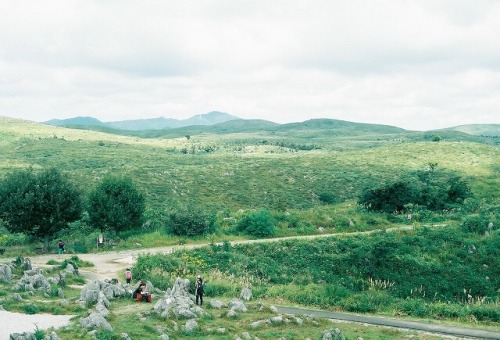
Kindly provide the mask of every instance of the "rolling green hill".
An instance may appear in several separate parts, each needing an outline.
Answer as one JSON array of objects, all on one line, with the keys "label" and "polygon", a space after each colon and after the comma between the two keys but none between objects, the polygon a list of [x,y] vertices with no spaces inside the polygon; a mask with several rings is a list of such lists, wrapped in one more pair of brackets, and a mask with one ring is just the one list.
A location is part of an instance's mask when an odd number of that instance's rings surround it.
[{"label": "rolling green hill", "polygon": [[463,132],[472,135],[479,136],[500,137],[500,124],[471,124],[467,125],[462,125],[450,128],[445,130],[453,130]]},{"label": "rolling green hill", "polygon": [[[278,210],[314,208],[321,205],[319,195],[326,193],[333,195],[336,202],[354,201],[364,188],[376,185],[405,172],[427,168],[429,163],[437,163],[440,168],[452,170],[469,180],[476,196],[495,201],[499,198],[500,149],[496,146],[468,141],[458,142],[444,140],[433,142],[424,138],[413,141],[411,135],[392,133],[395,128],[388,128],[388,134],[370,131],[365,125],[366,133],[357,132],[358,137],[321,133],[331,130],[331,122],[309,121],[307,133],[315,136],[308,138],[295,132],[288,135],[280,131],[228,133],[220,135],[207,133],[192,135],[189,139],[184,136],[176,138],[141,138],[84,130],[62,128],[7,118],[0,118],[0,149],[2,156],[0,160],[0,177],[9,171],[30,166],[37,168],[55,167],[68,173],[84,190],[89,190],[105,176],[110,174],[130,176],[146,194],[149,206],[160,208],[190,202],[215,210],[257,208],[261,207]],[[314,144],[320,148],[307,150],[296,143]],[[240,125],[238,121],[223,124]],[[314,123],[321,127],[314,131]]]}]

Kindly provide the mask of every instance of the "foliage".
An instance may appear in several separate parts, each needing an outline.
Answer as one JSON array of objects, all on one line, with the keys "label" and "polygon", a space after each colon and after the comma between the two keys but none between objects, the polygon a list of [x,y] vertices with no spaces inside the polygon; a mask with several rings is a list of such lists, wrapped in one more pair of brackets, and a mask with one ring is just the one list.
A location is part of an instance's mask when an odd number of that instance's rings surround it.
[{"label": "foliage", "polygon": [[[500,284],[500,238],[497,231],[487,237],[469,233],[463,233],[460,228],[451,227],[432,229],[423,227],[415,231],[377,232],[370,235],[335,237],[305,241],[288,241],[230,246],[217,245],[191,250],[187,256],[183,251],[168,256],[153,255],[138,258],[138,268],[145,277],[155,273],[154,280],[160,283],[167,278],[171,281],[176,274],[192,275],[202,268],[207,273],[223,272],[220,276],[228,278],[239,278],[253,285],[255,293],[261,287],[262,296],[283,297],[296,303],[326,306],[339,306],[346,310],[356,312],[372,312],[396,308],[409,315],[436,315],[453,317],[453,308],[460,310],[456,317],[471,315],[472,306],[477,309],[474,313],[485,320],[498,320],[499,315],[489,312],[490,304],[498,299],[497,288]],[[426,304],[442,303],[450,302],[456,306],[448,309],[426,308]],[[401,302],[408,299],[416,302]],[[221,291],[232,291],[229,287]]]},{"label": "foliage", "polygon": [[180,236],[190,236],[205,235],[214,231],[215,215],[204,212],[203,210],[193,205],[190,205],[185,207],[181,207],[171,212],[169,216],[170,222],[169,230],[174,234]]},{"label": "foliage", "polygon": [[118,232],[139,227],[142,223],[142,217],[145,210],[145,198],[136,188],[131,179],[126,178],[106,177],[89,196],[89,206],[88,210],[90,223],[102,230],[111,230]]},{"label": "foliage", "polygon": [[464,203],[462,202],[472,194],[467,183],[457,175],[444,171],[432,170],[430,171],[419,171],[407,175],[386,184],[380,187],[367,189],[359,196],[359,203],[363,206],[372,211],[389,213],[406,211],[405,207],[410,205],[421,206],[433,211],[451,208],[458,204]]},{"label": "foliage", "polygon": [[46,249],[48,244],[48,238],[67,226],[71,222],[80,218],[82,209],[80,191],[64,176],[57,169],[53,168],[37,173],[30,169],[11,173],[0,183],[0,215],[7,223],[7,227],[11,233],[20,232],[44,239]]},{"label": "foliage", "polygon": [[469,232],[480,234],[484,234],[488,229],[488,225],[490,221],[486,216],[482,215],[470,215],[465,217],[461,224],[462,231]]},{"label": "foliage", "polygon": [[242,217],[236,224],[236,230],[253,236],[260,237],[267,237],[275,235],[275,230],[273,221],[270,212],[266,210],[261,210],[256,212],[251,212]]}]

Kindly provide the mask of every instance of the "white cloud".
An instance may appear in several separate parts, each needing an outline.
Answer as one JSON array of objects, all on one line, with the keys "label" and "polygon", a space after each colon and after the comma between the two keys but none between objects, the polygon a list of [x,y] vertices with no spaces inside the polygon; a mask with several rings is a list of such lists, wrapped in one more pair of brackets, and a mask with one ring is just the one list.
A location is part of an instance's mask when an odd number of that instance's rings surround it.
[{"label": "white cloud", "polygon": [[359,0],[329,1],[248,1],[226,0],[186,1],[100,1],[56,0],[48,2],[6,0],[0,4],[0,114],[40,121],[86,114],[107,121],[161,116],[183,118],[213,110],[221,110],[246,118],[260,118],[281,122],[298,121],[321,117],[395,125],[410,129],[430,129],[469,123],[500,123],[500,45],[498,41],[500,29],[500,3],[496,1],[441,0],[429,2],[405,0],[368,2]]}]

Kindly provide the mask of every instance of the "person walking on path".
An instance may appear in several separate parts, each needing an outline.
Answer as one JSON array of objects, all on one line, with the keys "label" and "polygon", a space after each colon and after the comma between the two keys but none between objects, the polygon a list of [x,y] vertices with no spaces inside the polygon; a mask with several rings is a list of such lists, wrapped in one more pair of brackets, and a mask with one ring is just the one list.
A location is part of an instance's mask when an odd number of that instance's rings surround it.
[{"label": "person walking on path", "polygon": [[57,246],[58,258],[61,258],[65,251],[65,243],[61,240],[59,240]]},{"label": "person walking on path", "polygon": [[198,275],[197,278],[195,285],[196,302],[197,306],[199,301],[201,306],[203,303],[203,296],[204,292],[203,281],[200,275]]},{"label": "person walking on path", "polygon": [[127,268],[125,273],[126,283],[129,284],[131,283],[132,275],[131,270],[130,272],[130,268]]}]

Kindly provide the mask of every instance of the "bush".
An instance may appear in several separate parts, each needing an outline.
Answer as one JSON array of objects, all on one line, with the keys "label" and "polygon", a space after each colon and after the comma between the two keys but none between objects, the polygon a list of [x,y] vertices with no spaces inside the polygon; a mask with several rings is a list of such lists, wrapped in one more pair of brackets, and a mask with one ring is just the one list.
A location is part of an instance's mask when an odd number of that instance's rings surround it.
[{"label": "bush", "polygon": [[170,230],[173,234],[181,236],[195,236],[208,234],[214,231],[215,220],[215,216],[204,212],[198,208],[192,207],[183,207],[170,214]]},{"label": "bush", "polygon": [[417,317],[423,317],[427,315],[428,315],[428,308],[426,304],[423,300],[417,299],[405,299],[407,300],[403,300],[398,303],[396,308],[400,311],[404,313],[405,315]]},{"label": "bush", "polygon": [[377,311],[380,307],[389,305],[392,303],[393,299],[387,292],[383,291],[365,291],[360,293],[352,295],[343,301],[342,302],[343,307],[348,311],[365,313]]},{"label": "bush", "polygon": [[484,234],[484,233],[487,229],[489,220],[486,217],[478,215],[474,215],[476,216],[469,216],[464,219],[461,225],[461,229],[465,232],[467,232],[479,234]]},{"label": "bush", "polygon": [[266,210],[262,210],[257,212],[252,212],[243,217],[237,224],[236,227],[237,231],[241,232],[258,237],[267,237],[275,235],[275,229],[270,212]]}]

